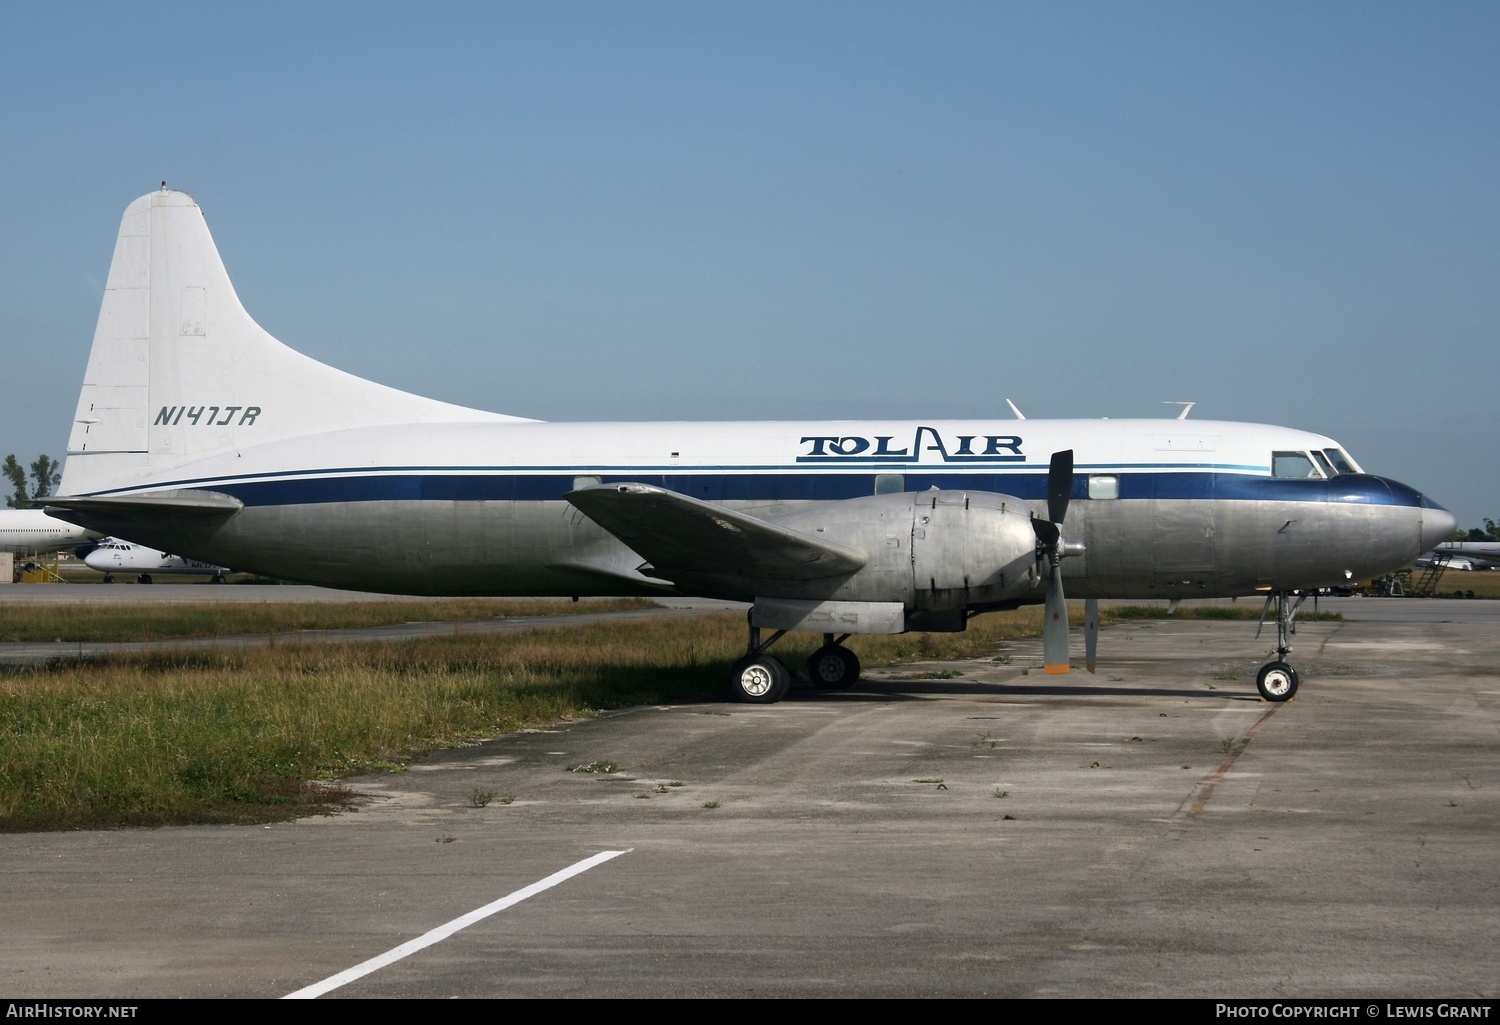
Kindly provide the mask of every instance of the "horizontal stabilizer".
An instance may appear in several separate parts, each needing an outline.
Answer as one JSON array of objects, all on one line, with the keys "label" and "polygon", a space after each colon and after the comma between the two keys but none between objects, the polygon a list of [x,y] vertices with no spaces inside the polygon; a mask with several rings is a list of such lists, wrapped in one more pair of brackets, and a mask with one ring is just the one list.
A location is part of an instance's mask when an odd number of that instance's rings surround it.
[{"label": "horizontal stabilizer", "polygon": [[99,496],[83,498],[64,498],[50,497],[45,500],[47,507],[63,510],[121,511],[135,509],[159,513],[226,516],[234,514],[244,507],[240,500],[223,493],[198,490],[166,490],[121,496]]},{"label": "horizontal stabilizer", "polygon": [[49,515],[115,536],[132,537],[131,528],[146,524],[154,527],[170,522],[199,524],[217,519],[224,520],[237,514],[244,506],[240,500],[223,493],[195,490],[166,490],[119,496],[101,496],[82,498],[47,497],[44,509]]},{"label": "horizontal stabilizer", "polygon": [[852,574],[866,564],[867,556],[858,550],[807,535],[763,519],[646,484],[614,483],[584,487],[565,496],[570,502],[651,564],[653,574],[673,579],[683,574],[751,577],[759,579],[809,580]]}]

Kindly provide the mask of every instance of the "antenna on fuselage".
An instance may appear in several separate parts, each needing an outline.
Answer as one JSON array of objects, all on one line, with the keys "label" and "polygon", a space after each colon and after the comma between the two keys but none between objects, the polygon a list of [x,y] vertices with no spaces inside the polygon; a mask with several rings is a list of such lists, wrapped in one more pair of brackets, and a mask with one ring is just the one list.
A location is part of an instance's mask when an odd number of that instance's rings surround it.
[{"label": "antenna on fuselage", "polygon": [[1008,397],[1005,401],[1015,416],[1019,420],[1025,420],[1026,418],[1012,401]]},{"label": "antenna on fuselage", "polygon": [[1164,400],[1163,404],[1178,405],[1184,407],[1176,419],[1183,420],[1187,418],[1190,411],[1197,403],[1194,401],[1184,401]]}]

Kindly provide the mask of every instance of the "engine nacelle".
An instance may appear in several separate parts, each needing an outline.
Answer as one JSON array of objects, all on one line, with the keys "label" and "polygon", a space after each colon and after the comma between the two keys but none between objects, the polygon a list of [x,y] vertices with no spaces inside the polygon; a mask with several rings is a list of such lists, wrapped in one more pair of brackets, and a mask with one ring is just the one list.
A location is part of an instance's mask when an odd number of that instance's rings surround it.
[{"label": "engine nacelle", "polygon": [[848,578],[775,596],[782,597],[813,597],[850,601],[890,601],[898,594],[907,610],[946,610],[1007,601],[1034,591],[1039,581],[1031,505],[1014,497],[985,492],[929,491],[874,496],[815,506],[774,518],[777,523],[866,552],[871,562]]}]

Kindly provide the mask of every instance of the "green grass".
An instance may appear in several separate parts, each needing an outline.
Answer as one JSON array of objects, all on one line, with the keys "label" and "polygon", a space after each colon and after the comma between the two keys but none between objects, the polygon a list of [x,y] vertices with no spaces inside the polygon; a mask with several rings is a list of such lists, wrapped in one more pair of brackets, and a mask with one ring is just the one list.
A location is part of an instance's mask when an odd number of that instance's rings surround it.
[{"label": "green grass", "polygon": [[1465,571],[1447,570],[1438,583],[1437,597],[1452,597],[1455,591],[1473,591],[1476,598],[1492,599],[1500,598],[1500,571]]},{"label": "green grass", "polygon": [[64,641],[69,642],[118,642],[370,627],[415,622],[469,621],[521,616],[556,615],[657,607],[649,599],[592,599],[575,603],[568,599],[494,599],[484,598],[321,603],[218,602],[201,605],[84,605],[7,606],[0,622],[0,642]]},{"label": "green grass", "polygon": [[[745,646],[744,618],[732,613],[485,636],[460,634],[405,642],[288,644],[249,649],[167,650],[0,671],[0,829],[15,831],[204,822],[255,822],[289,818],[348,802],[353,794],[337,781],[353,774],[394,769],[437,747],[461,745],[610,708],[716,694]],[[965,633],[854,637],[848,643],[869,668],[909,661],[992,657],[1007,639],[1039,635],[1043,612],[1037,607],[977,617]],[[792,634],[774,652],[795,671],[820,642],[815,635]],[[165,623],[180,623],[176,608],[132,609],[148,621],[154,612]],[[266,620],[245,621],[252,609],[235,607],[236,625],[264,632]],[[361,616],[394,612],[384,603],[339,610]],[[302,607],[264,607],[295,618]],[[422,602],[425,619],[446,603]],[[348,619],[323,619],[319,626],[348,626]]]},{"label": "green grass", "polygon": [[[716,692],[745,645],[743,616],[726,614],[485,636],[462,635],[396,643],[287,645],[245,650],[178,650],[68,661],[0,674],[0,830],[53,829],[200,822],[246,822],[289,818],[349,799],[347,788],[323,785],[349,775],[399,765],[437,747],[459,745],[612,707],[677,699]],[[913,659],[947,659],[992,652],[1005,638],[1039,633],[1039,609],[976,618],[967,633],[853,638],[851,644],[867,666]],[[819,642],[812,635],[796,635],[775,649],[794,668]]]},{"label": "green grass", "polygon": [[599,625],[505,636],[459,636],[380,644],[315,644],[246,650],[178,651],[70,662],[0,675],[0,829],[46,829],[185,822],[242,822],[291,817],[348,797],[347,791],[309,784],[405,762],[421,753],[616,706],[695,694],[724,675],[744,628],[733,616],[689,624],[678,621]]}]

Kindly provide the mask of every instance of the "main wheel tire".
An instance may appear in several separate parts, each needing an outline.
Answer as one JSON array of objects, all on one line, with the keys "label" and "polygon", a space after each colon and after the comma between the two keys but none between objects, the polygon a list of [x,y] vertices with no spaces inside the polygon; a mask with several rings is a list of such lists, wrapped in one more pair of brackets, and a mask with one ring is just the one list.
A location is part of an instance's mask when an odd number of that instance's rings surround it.
[{"label": "main wheel tire", "polygon": [[818,688],[828,690],[846,689],[854,684],[860,676],[861,668],[858,658],[851,650],[839,645],[826,645],[812,654],[807,661],[807,668],[810,680]]},{"label": "main wheel tire", "polygon": [[1257,677],[1257,687],[1262,697],[1269,702],[1284,702],[1292,699],[1297,691],[1299,681],[1297,671],[1286,662],[1275,661],[1262,666]]},{"label": "main wheel tire", "polygon": [[790,672],[780,661],[772,657],[762,656],[744,658],[734,666],[730,681],[731,693],[735,700],[747,703],[768,704],[780,701],[789,691],[791,680]]},{"label": "main wheel tire", "polygon": [[138,583],[143,584],[149,584],[153,583],[151,576],[148,574],[141,574],[138,578]]}]

